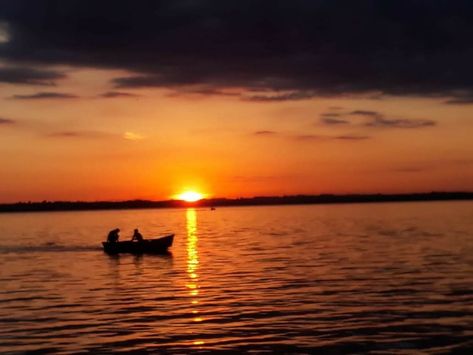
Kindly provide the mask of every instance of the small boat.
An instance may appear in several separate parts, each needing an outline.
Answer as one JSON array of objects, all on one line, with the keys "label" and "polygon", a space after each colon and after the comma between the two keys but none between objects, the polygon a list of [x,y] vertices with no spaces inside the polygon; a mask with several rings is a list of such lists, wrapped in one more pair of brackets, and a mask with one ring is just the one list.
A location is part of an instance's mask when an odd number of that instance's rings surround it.
[{"label": "small boat", "polygon": [[109,254],[127,253],[138,254],[142,254],[146,253],[153,254],[166,253],[169,247],[171,247],[174,239],[174,234],[171,234],[155,239],[146,239],[142,241],[132,241],[106,242],[102,242],[103,246],[105,252]]}]

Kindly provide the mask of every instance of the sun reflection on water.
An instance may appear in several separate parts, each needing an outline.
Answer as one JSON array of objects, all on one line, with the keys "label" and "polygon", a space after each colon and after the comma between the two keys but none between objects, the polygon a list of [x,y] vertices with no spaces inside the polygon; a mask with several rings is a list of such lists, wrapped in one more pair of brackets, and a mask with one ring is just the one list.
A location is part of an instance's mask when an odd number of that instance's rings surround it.
[{"label": "sun reflection on water", "polygon": [[[194,315],[193,322],[198,323],[204,321],[204,318],[198,316],[199,310],[196,308],[199,303],[199,283],[198,285],[199,277],[198,273],[199,263],[198,246],[197,223],[197,217],[196,210],[190,207],[186,212],[187,242],[186,246],[187,256],[187,274],[189,279],[185,286],[188,290],[188,293],[191,299],[191,303],[194,307],[191,312]],[[192,343],[195,345],[202,345],[205,343],[199,340]]]}]

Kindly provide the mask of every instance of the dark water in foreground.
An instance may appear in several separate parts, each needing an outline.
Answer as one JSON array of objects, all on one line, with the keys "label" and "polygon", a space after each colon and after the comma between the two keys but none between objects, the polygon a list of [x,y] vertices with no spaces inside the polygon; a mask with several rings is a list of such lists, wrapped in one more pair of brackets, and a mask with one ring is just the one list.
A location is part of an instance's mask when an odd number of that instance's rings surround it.
[{"label": "dark water in foreground", "polygon": [[[250,207],[209,210],[147,210],[16,214],[0,214],[0,353],[35,350],[67,353],[80,352],[147,352],[267,351],[277,353],[351,353],[400,354],[418,352],[428,354],[473,352],[473,202],[432,202],[355,205]],[[116,226],[122,227],[122,239],[138,225],[145,236],[171,232],[177,233],[171,256],[108,256],[102,253],[99,242],[108,230]]]}]

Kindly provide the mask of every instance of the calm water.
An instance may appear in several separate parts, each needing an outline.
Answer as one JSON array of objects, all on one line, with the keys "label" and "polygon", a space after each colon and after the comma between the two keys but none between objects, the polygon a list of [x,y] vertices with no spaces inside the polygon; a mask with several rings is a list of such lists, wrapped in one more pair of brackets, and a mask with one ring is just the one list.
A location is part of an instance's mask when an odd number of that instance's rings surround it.
[{"label": "calm water", "polygon": [[[126,352],[139,351],[180,353],[218,351],[266,351],[278,353],[352,353],[397,354],[419,352],[427,354],[442,353],[463,353],[473,349],[473,202],[439,202],[435,203],[412,203],[220,208],[214,211],[206,209],[182,209],[13,214],[0,214],[0,352],[21,352],[33,350],[69,353],[74,352]],[[127,237],[138,226],[146,237],[173,231],[176,237],[171,256],[107,256],[101,252],[100,243],[107,231],[117,226],[122,229],[121,239]]]}]

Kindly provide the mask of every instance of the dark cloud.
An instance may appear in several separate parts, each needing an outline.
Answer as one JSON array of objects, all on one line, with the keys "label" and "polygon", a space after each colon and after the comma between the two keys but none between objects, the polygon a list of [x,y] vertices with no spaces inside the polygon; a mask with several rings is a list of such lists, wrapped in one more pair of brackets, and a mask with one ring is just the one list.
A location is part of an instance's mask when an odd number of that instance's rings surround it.
[{"label": "dark cloud", "polygon": [[12,99],[19,100],[32,100],[53,99],[73,99],[78,98],[78,96],[70,94],[53,92],[40,92],[35,94],[29,95],[15,95],[11,97]]},{"label": "dark cloud", "polygon": [[[473,2],[469,0],[386,0],[382,1],[314,0],[277,1],[273,0],[243,0],[237,1],[203,0],[186,1],[164,0],[148,1],[142,0],[118,1],[74,0],[0,0],[0,22],[6,23],[8,42],[0,43],[0,59],[18,63],[54,64],[128,70],[131,76],[116,79],[117,86],[130,88],[146,86],[173,88],[191,85],[203,85],[213,89],[240,88],[244,90],[271,90],[274,94],[247,96],[241,98],[264,102],[311,98],[315,95],[364,94],[418,95],[432,97],[455,97],[456,92],[473,93],[473,48],[470,43],[473,36]],[[31,78],[19,81],[29,83]]]},{"label": "dark cloud", "polygon": [[[133,76],[123,77],[117,78],[113,80],[117,88],[133,88],[154,87],[165,87],[171,84],[172,80],[167,81],[160,76],[152,75],[141,75],[137,76]],[[173,86],[179,85],[179,83],[172,83]],[[184,81],[182,84],[186,84]]]},{"label": "dark cloud", "polygon": [[[61,79],[65,77],[65,75],[59,72],[50,70],[27,68],[23,67],[0,67],[0,82],[15,84],[25,84],[34,85],[51,86],[55,85],[55,80]],[[1,52],[1,43],[0,45],[0,54]]]},{"label": "dark cloud", "polygon": [[469,105],[473,104],[473,95],[469,96],[461,96],[445,101],[446,104],[453,105]]},{"label": "dark cloud", "polygon": [[[356,126],[372,127],[393,128],[400,128],[411,129],[435,126],[437,122],[432,120],[422,119],[398,118],[388,118],[378,111],[366,110],[356,110],[344,113],[342,112],[334,113],[323,113],[322,115],[321,122],[328,125],[337,126],[349,125]],[[362,116],[364,121],[363,123],[356,123],[343,118],[344,117],[349,117],[351,116]],[[349,136],[341,136],[344,137],[351,137]]]},{"label": "dark cloud", "polygon": [[336,118],[324,117],[320,120],[325,124],[332,125],[345,125],[350,123],[348,120]]},{"label": "dark cloud", "polygon": [[110,91],[111,92],[106,92],[100,95],[100,97],[105,98],[110,98],[127,97],[137,97],[141,96],[136,94],[124,92]]},{"label": "dark cloud", "polygon": [[319,116],[321,117],[321,122],[328,125],[346,125],[351,123],[347,120],[342,117],[347,115],[340,112],[325,112],[327,113],[323,113]]},{"label": "dark cloud", "polygon": [[339,140],[344,140],[355,141],[371,139],[371,137],[370,136],[352,135],[341,135],[333,138]]},{"label": "dark cloud", "polygon": [[296,92],[291,92],[279,94],[261,95],[255,95],[243,96],[243,99],[247,101],[266,102],[278,102],[283,101],[304,100],[312,98],[317,95],[313,92],[307,91],[294,91]]},{"label": "dark cloud", "polygon": [[206,87],[188,87],[184,88],[177,88],[171,93],[167,95],[172,97],[179,96],[194,95],[211,96],[218,96],[237,97],[241,97],[241,92],[229,91],[224,91],[219,89]]},{"label": "dark cloud", "polygon": [[365,126],[372,127],[400,128],[409,129],[421,128],[435,126],[436,122],[432,120],[420,119],[390,119],[380,116],[374,118],[365,124]]},{"label": "dark cloud", "polygon": [[1,118],[0,116],[0,125],[10,125],[15,123],[15,121],[10,119],[5,118]]},{"label": "dark cloud", "polygon": [[351,112],[348,114],[353,115],[366,116],[375,117],[380,115],[379,113],[375,111],[365,110],[356,110]]},{"label": "dark cloud", "polygon": [[298,141],[321,141],[330,140],[351,141],[360,141],[370,139],[372,138],[370,136],[358,135],[346,135],[334,136],[316,135],[309,134],[305,135],[294,135],[290,137]]}]

